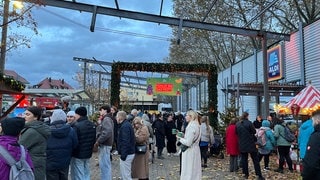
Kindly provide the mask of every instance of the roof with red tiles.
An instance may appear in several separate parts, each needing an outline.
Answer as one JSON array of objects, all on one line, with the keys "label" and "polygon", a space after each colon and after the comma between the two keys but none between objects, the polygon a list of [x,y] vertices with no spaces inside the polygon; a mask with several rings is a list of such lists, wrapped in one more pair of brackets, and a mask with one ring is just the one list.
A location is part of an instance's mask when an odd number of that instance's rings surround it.
[{"label": "roof with red tiles", "polygon": [[48,77],[46,78],[37,84],[32,86],[34,87],[32,88],[43,89],[73,89],[68,83],[63,80],[65,79],[60,79],[58,80],[50,78],[52,77]]}]

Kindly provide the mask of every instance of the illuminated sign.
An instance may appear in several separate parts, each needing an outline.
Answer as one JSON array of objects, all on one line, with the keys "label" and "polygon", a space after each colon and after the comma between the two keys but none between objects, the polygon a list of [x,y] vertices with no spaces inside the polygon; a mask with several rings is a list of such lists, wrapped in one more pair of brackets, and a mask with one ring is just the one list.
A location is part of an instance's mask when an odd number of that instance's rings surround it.
[{"label": "illuminated sign", "polygon": [[161,94],[159,95],[177,96],[181,95],[182,89],[182,78],[148,78],[147,81],[148,86],[147,87],[147,94],[150,95],[154,95]]},{"label": "illuminated sign", "polygon": [[283,78],[282,61],[281,46],[279,45],[275,47],[268,50],[267,53],[268,71],[268,81],[272,81],[281,79]]}]

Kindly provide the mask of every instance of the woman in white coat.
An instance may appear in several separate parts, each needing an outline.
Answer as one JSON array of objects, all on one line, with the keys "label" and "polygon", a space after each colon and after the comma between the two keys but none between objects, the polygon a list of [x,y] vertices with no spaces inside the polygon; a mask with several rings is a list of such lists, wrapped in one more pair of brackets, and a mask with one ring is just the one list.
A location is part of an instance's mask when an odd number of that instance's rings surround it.
[{"label": "woman in white coat", "polygon": [[200,129],[200,123],[198,120],[198,116],[196,112],[191,110],[187,112],[186,117],[187,125],[184,137],[179,137],[179,133],[177,136],[178,140],[179,141],[184,145],[189,147],[183,152],[182,153],[181,174],[180,179],[183,180],[200,180],[202,175],[201,162],[201,158],[199,144],[201,132]]}]

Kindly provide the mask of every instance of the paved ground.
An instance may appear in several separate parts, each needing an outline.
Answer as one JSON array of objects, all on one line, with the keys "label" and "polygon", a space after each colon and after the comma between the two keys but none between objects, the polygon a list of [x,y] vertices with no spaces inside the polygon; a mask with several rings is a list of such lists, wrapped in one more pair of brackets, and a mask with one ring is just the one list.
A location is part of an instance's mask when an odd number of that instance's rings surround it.
[{"label": "paved ground", "polygon": [[[161,160],[156,158],[154,163],[149,162],[150,175],[149,180],[179,180],[179,157],[172,156],[168,157],[165,152],[165,159]],[[208,160],[208,168],[203,169],[202,174],[202,180],[227,180],[225,179],[239,180],[243,179],[242,177],[241,170],[236,173],[228,172],[229,161],[229,157],[225,157],[225,159],[220,159],[216,157],[210,157]],[[291,173],[285,168],[285,174],[280,174],[273,171],[263,171],[263,176],[267,179],[277,180],[284,179],[292,179],[296,180],[301,178],[298,172]],[[100,180],[100,174],[99,166],[97,166],[98,159],[97,158],[97,153],[95,153],[91,159],[91,180]],[[119,158],[118,154],[113,156],[112,167],[113,179],[121,179],[119,174]],[[249,180],[253,180],[256,179],[252,163],[249,157],[249,165],[250,173]],[[270,167],[273,169],[277,168],[276,161],[276,155],[273,155],[270,159]],[[260,165],[263,165],[263,161],[261,161]]]},{"label": "paved ground", "polygon": [[[173,156],[168,157],[166,153],[164,153],[165,159],[161,160],[156,158],[154,159],[154,163],[149,162],[149,167],[150,171],[149,172],[150,175],[149,180],[179,180],[179,157]],[[203,169],[202,179],[224,179],[230,175],[236,175],[231,173],[223,171],[221,166],[225,160],[218,159],[214,157],[210,157],[208,161],[208,168]],[[94,153],[91,159],[91,180],[100,180],[99,172],[100,174],[98,163],[97,153]],[[119,168],[119,155],[113,155],[112,167],[112,171],[113,179],[121,179],[119,173],[120,175]]]}]

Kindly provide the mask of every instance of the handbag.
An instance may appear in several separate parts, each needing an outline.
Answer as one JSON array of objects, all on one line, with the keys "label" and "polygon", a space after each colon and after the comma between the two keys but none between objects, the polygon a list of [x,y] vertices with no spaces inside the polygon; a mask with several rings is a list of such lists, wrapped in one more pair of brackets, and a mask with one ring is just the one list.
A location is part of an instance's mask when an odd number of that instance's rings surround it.
[{"label": "handbag", "polygon": [[183,144],[181,144],[180,147],[181,151],[184,152],[190,147]]},{"label": "handbag", "polygon": [[138,154],[145,154],[147,150],[147,145],[145,144],[143,145],[135,145],[135,153]]}]

